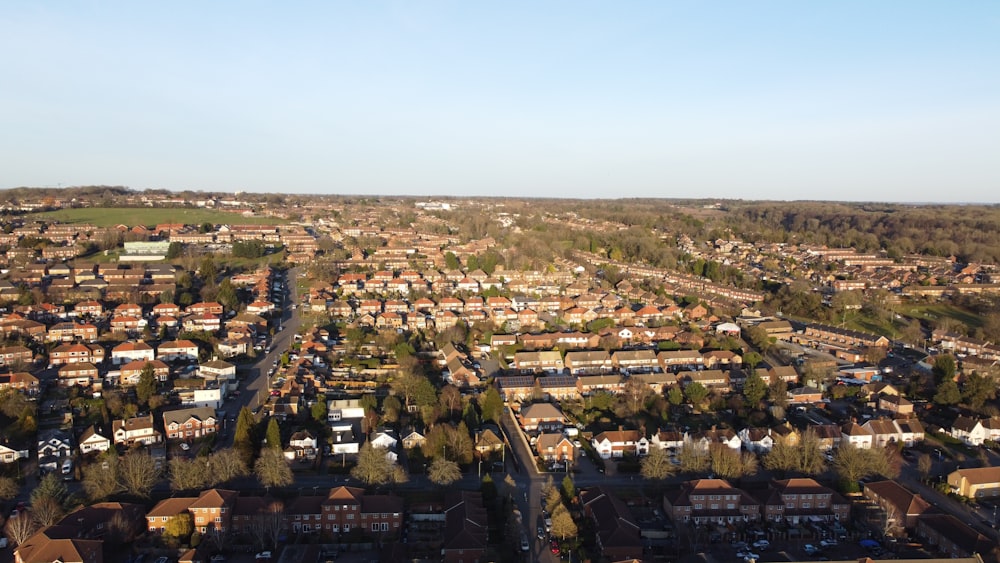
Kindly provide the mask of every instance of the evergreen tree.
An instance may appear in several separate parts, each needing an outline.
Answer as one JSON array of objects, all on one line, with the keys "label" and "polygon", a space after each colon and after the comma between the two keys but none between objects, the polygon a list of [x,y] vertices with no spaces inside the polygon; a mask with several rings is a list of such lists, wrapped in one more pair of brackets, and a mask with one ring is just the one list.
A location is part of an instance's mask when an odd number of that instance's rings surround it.
[{"label": "evergreen tree", "polygon": [[281,450],[281,440],[280,429],[276,418],[272,417],[269,420],[266,432],[266,436],[265,438],[267,447],[273,449]]}]

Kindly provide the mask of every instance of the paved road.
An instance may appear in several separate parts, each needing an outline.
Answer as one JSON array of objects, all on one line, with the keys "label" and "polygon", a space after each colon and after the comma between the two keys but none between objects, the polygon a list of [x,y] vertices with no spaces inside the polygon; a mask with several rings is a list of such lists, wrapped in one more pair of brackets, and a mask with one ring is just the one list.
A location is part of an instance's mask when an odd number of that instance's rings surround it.
[{"label": "paved road", "polygon": [[[269,393],[270,381],[268,374],[273,365],[293,342],[293,338],[302,324],[301,313],[297,292],[297,282],[300,268],[291,268],[287,274],[287,278],[277,275],[275,279],[282,282],[286,289],[284,301],[276,303],[280,309],[280,325],[283,329],[276,332],[271,341],[271,352],[265,354],[248,370],[249,374],[243,382],[239,396],[225,402],[223,406],[227,418],[235,418],[244,406],[255,409],[266,402]],[[227,422],[225,437],[221,446],[226,447],[231,446],[235,428],[228,428],[231,423]],[[294,310],[289,309],[291,304],[297,305]]]}]

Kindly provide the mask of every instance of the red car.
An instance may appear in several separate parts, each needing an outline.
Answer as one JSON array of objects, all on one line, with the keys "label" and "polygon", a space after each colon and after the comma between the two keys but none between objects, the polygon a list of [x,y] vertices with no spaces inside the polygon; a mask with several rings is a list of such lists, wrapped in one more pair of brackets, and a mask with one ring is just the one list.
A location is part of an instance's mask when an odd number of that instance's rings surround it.
[{"label": "red car", "polygon": [[555,555],[559,555],[560,551],[560,549],[557,541],[556,540],[552,540],[550,544],[551,550],[551,552]]}]

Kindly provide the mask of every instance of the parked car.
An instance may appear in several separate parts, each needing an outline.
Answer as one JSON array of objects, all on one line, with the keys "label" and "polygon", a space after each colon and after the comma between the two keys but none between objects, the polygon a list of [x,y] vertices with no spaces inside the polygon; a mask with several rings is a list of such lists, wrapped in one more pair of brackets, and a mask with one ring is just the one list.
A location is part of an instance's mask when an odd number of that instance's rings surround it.
[{"label": "parked car", "polygon": [[758,560],[760,557],[760,555],[752,552],[746,551],[741,551],[736,554],[737,556],[745,561],[754,560]]},{"label": "parked car", "polygon": [[526,552],[530,551],[530,545],[528,539],[526,535],[522,533],[520,547],[522,552]]},{"label": "parked car", "polygon": [[764,539],[756,541],[751,545],[755,548],[763,550],[769,548],[770,544],[768,540]]},{"label": "parked car", "polygon": [[256,560],[270,560],[272,556],[271,551],[263,551],[258,553],[257,553],[255,557]]},{"label": "parked car", "polygon": [[804,552],[809,555],[814,555],[818,553],[819,553],[820,549],[817,547],[811,544],[806,544],[803,548]]},{"label": "parked car", "polygon": [[833,539],[825,539],[820,542],[820,546],[825,548],[828,547],[833,547],[838,545],[838,544],[837,540]]},{"label": "parked car", "polygon": [[180,448],[184,451],[188,451],[190,450],[190,446],[186,443],[182,442],[180,445]]}]

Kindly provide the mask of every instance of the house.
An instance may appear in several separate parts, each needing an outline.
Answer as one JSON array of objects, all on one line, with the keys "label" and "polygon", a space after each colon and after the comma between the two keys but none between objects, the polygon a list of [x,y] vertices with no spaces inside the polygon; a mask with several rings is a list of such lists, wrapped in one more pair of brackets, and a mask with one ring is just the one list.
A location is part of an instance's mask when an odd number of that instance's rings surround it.
[{"label": "house", "polygon": [[536,352],[516,352],[514,357],[513,368],[524,373],[533,373],[545,371],[562,371],[564,367],[562,356],[559,351],[538,351]]},{"label": "house", "polygon": [[104,348],[98,345],[89,345],[78,343],[71,344],[67,343],[57,347],[50,352],[50,363],[53,365],[62,365],[85,362],[88,363],[99,363],[103,361],[105,357],[105,353]]},{"label": "house", "polygon": [[335,455],[340,455],[357,454],[360,448],[360,444],[355,436],[353,425],[349,423],[330,423],[331,437],[331,453]]},{"label": "house", "polygon": [[405,435],[402,439],[403,449],[409,449],[419,447],[426,441],[426,437],[416,430],[412,430]]},{"label": "house", "polygon": [[80,436],[78,441],[81,454],[87,454],[93,452],[104,452],[111,448],[111,440],[103,436],[91,424]]},{"label": "house", "polygon": [[605,351],[571,351],[566,353],[564,361],[565,366],[572,374],[589,373],[597,373],[609,371],[612,367],[612,363],[610,355]]},{"label": "house", "polygon": [[24,392],[29,396],[36,396],[39,391],[39,381],[37,377],[27,372],[15,372],[0,374],[0,390],[5,389],[18,389]]},{"label": "house", "polygon": [[504,441],[499,429],[491,425],[485,425],[476,432],[475,443],[475,449],[481,456],[502,450],[504,446]]},{"label": "house", "polygon": [[163,382],[169,381],[170,370],[169,366],[160,360],[137,360],[132,361],[121,367],[120,372],[120,380],[122,385],[138,385],[145,370],[151,369],[154,379]]},{"label": "house", "polygon": [[444,512],[445,516],[441,553],[445,563],[479,563],[485,561],[488,537],[488,526],[487,513],[483,503],[481,494],[467,491],[451,491],[446,495]]},{"label": "house", "polygon": [[217,432],[217,421],[214,408],[209,407],[190,408],[166,411],[162,414],[165,431],[168,439],[175,439],[190,440]]},{"label": "house", "polygon": [[655,432],[650,440],[650,446],[662,449],[675,451],[681,449],[684,443],[684,437],[683,433],[676,431],[669,430]]},{"label": "house", "polygon": [[289,446],[284,452],[286,459],[293,460],[306,460],[311,461],[316,458],[318,447],[318,440],[307,430],[301,430],[292,434],[289,440]]},{"label": "house", "polygon": [[947,480],[951,492],[965,497],[977,499],[986,498],[992,498],[1000,496],[1000,467],[983,467],[979,468],[958,469],[950,473]]},{"label": "house", "polygon": [[849,521],[851,504],[839,494],[827,487],[821,485],[811,478],[795,478],[772,482],[767,490],[760,493],[757,497],[762,506],[764,518],[773,522],[783,521],[793,524],[809,521]]},{"label": "house", "polygon": [[698,479],[683,483],[679,491],[666,493],[663,500],[664,512],[674,523],[694,522],[696,524],[722,524],[760,520],[761,515],[759,503],[749,493],[731,486],[727,481],[720,479]]},{"label": "house", "polygon": [[333,399],[328,401],[327,408],[327,417],[328,423],[335,423],[343,420],[356,419],[362,419],[365,415],[364,407],[362,407],[358,398],[351,399]]},{"label": "house", "polygon": [[15,450],[3,444],[0,444],[0,463],[12,463],[19,459],[27,459],[29,455],[28,450]]},{"label": "house", "polygon": [[806,386],[804,387],[796,388],[788,391],[787,394],[789,404],[795,405],[820,403],[823,399],[823,395],[821,390],[813,387]]},{"label": "house", "polygon": [[954,438],[961,440],[966,444],[972,446],[980,446],[988,437],[988,432],[981,420],[959,415],[952,425],[949,434]]},{"label": "house", "polygon": [[572,462],[575,458],[576,449],[571,441],[563,433],[540,433],[534,445],[537,455],[545,461],[551,462],[558,461],[567,461]]},{"label": "house", "polygon": [[399,532],[403,519],[403,499],[392,495],[367,495],[362,488],[341,486],[332,489],[321,505],[322,527],[323,532],[330,535],[348,533],[355,528],[359,528],[369,534],[395,535]]},{"label": "house", "polygon": [[596,533],[596,542],[603,556],[612,561],[623,561],[643,558],[643,544],[639,527],[628,506],[614,494],[605,491],[601,486],[582,490],[578,496],[585,516],[593,521]]},{"label": "house", "polygon": [[812,424],[808,426],[807,431],[811,431],[815,434],[819,447],[821,451],[829,451],[835,448],[839,447],[843,436],[841,427],[834,424],[822,424],[820,425]]},{"label": "house", "polygon": [[59,386],[70,387],[77,385],[84,387],[89,387],[94,381],[98,380],[98,369],[93,364],[85,362],[81,362],[63,365],[57,372]]},{"label": "house", "polygon": [[193,517],[195,530],[203,534],[211,531],[226,533],[230,528],[233,511],[238,495],[237,491],[217,489],[213,488],[202,492],[187,508]]},{"label": "house", "polygon": [[925,432],[923,426],[917,418],[906,418],[904,419],[898,419],[894,421],[898,433],[898,437],[897,441],[903,443],[905,447],[912,447],[924,440]]},{"label": "house", "polygon": [[898,527],[909,529],[913,529],[918,519],[928,512],[932,510],[931,504],[924,500],[920,495],[911,492],[893,480],[885,480],[874,482],[865,483],[863,489],[864,497],[879,505],[887,515],[888,519],[895,521]]},{"label": "house", "polygon": [[115,444],[130,447],[135,444],[150,445],[161,442],[162,436],[160,432],[155,429],[152,414],[146,416],[136,417],[125,420],[115,420],[112,424],[112,435]]},{"label": "house", "polygon": [[884,394],[879,396],[878,401],[878,409],[886,411],[895,415],[903,416],[912,415],[914,411],[914,407],[912,402],[902,396],[891,394]]},{"label": "house", "polygon": [[61,430],[55,429],[39,430],[37,441],[37,451],[41,467],[43,458],[56,459],[67,458],[72,457],[73,450],[72,445],[72,437],[67,433]]},{"label": "house", "polygon": [[198,360],[198,346],[194,343],[188,340],[178,340],[174,341],[162,342],[157,350],[156,358],[167,362],[177,360]]},{"label": "house", "polygon": [[620,426],[617,431],[605,431],[593,437],[590,443],[602,459],[620,458],[626,455],[633,456],[643,456],[649,453],[649,440],[637,430],[623,430]]},{"label": "house", "polygon": [[34,355],[31,349],[24,346],[16,345],[12,346],[4,346],[0,347],[0,366],[8,366],[20,363],[28,364],[32,363],[34,359]]},{"label": "house", "polygon": [[882,448],[891,443],[895,443],[899,441],[899,432],[893,420],[881,418],[869,420],[861,427],[867,430],[872,434],[872,447]]},{"label": "house", "polygon": [[515,402],[530,399],[534,394],[537,388],[534,376],[502,376],[495,379],[497,386],[501,396],[506,402]]},{"label": "house", "polygon": [[104,563],[103,544],[102,540],[81,538],[78,528],[71,526],[54,525],[45,527],[35,533],[18,545],[14,552],[14,562],[19,563],[49,563],[57,561],[61,563]]},{"label": "house", "polygon": [[866,449],[873,448],[874,437],[870,431],[854,422],[850,422],[842,426],[841,431],[841,444],[849,444],[857,448]]},{"label": "house", "polygon": [[535,403],[522,408],[518,416],[521,427],[527,432],[545,428],[561,431],[565,423],[565,417],[558,407],[550,403]]},{"label": "house", "polygon": [[770,452],[774,445],[774,440],[771,436],[770,429],[766,428],[762,428],[744,427],[737,434],[741,441],[743,449],[752,452],[760,454]]},{"label": "house", "polygon": [[539,377],[536,381],[543,398],[547,400],[561,401],[569,399],[575,399],[580,397],[580,392],[577,378],[573,376],[559,375],[549,375]]},{"label": "house", "polygon": [[925,540],[927,545],[932,546],[951,557],[949,561],[953,561],[957,558],[989,553],[994,549],[995,545],[994,541],[979,533],[957,518],[949,514],[925,514],[916,522],[915,535]]},{"label": "house", "polygon": [[369,441],[373,447],[389,450],[394,450],[399,440],[393,435],[395,433],[391,430],[382,430],[374,433]]},{"label": "house", "polygon": [[213,360],[199,364],[199,375],[207,381],[236,381],[236,365],[222,360]]},{"label": "house", "polygon": [[134,361],[151,361],[155,359],[155,349],[151,346],[143,342],[125,342],[113,348],[111,354],[112,362],[116,365],[127,363]]}]

